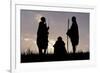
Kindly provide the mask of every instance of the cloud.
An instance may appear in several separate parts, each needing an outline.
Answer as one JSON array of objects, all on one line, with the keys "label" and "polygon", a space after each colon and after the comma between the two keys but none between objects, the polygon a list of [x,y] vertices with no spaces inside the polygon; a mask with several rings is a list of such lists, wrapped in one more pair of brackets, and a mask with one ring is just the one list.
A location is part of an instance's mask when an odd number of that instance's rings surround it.
[{"label": "cloud", "polygon": [[40,18],[44,16],[40,14],[36,14],[35,16],[35,20],[38,22],[40,22]]}]

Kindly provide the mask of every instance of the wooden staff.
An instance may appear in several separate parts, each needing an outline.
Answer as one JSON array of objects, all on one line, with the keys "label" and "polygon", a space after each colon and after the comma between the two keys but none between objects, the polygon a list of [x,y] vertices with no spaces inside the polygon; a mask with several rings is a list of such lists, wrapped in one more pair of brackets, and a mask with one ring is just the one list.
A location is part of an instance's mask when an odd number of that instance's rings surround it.
[{"label": "wooden staff", "polygon": [[[69,49],[68,44],[69,46],[68,39],[68,34],[67,37],[67,52],[69,51],[68,47]],[[68,33],[69,27],[69,19],[68,17],[68,22],[67,31]]]}]

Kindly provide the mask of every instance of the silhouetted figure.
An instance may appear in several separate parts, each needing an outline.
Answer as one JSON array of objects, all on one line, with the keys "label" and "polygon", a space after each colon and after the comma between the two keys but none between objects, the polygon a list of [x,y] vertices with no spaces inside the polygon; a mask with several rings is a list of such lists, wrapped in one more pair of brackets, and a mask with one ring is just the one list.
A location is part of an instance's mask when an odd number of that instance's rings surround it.
[{"label": "silhouetted figure", "polygon": [[39,54],[43,54],[42,51],[44,48],[44,54],[46,54],[46,52],[48,45],[48,37],[49,31],[48,33],[49,27],[47,27],[46,21],[45,17],[41,17],[41,21],[40,21],[37,33],[37,45],[39,49]]},{"label": "silhouetted figure", "polygon": [[76,49],[77,44],[78,46],[79,40],[79,36],[78,25],[76,21],[76,17],[74,15],[72,18],[72,24],[71,28],[67,31],[67,35],[68,35],[71,41],[73,49],[73,53],[75,53]]},{"label": "silhouetted figure", "polygon": [[62,37],[58,37],[57,41],[56,42],[53,47],[54,47],[54,54],[57,55],[61,56],[66,54],[65,44],[63,40],[62,41]]}]

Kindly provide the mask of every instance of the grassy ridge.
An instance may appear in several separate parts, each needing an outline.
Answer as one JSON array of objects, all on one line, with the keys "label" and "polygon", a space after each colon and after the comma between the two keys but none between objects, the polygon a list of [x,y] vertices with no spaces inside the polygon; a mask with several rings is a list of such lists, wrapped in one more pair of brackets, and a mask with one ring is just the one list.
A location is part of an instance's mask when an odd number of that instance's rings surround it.
[{"label": "grassy ridge", "polygon": [[82,52],[78,53],[74,53],[76,54],[71,53],[67,53],[64,55],[60,55],[50,54],[42,55],[30,53],[27,54],[23,53],[25,54],[21,54],[21,63],[25,63],[34,62],[45,62],[50,61],[48,62],[53,61],[66,61],[71,60],[69,61],[76,60],[89,60],[90,59],[89,52],[84,53]]}]

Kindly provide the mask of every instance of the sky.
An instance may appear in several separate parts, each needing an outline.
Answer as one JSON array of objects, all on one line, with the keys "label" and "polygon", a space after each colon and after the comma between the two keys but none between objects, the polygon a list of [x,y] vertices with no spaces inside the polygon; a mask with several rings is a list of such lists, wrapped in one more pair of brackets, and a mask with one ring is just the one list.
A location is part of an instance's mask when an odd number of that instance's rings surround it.
[{"label": "sky", "polygon": [[[69,43],[67,46],[67,37],[66,33],[68,29],[67,30],[68,26],[67,28],[68,24],[68,19],[70,20],[69,27],[70,28],[72,24],[72,23],[71,19],[73,15],[74,17],[75,15],[78,26],[79,30],[79,43],[77,47],[76,52],[89,52],[89,13],[85,13],[73,12],[62,12],[58,11],[60,12],[52,11],[44,11],[28,10],[21,10],[21,14],[20,12],[21,18],[21,25],[20,23],[21,29],[21,37],[20,35],[21,41],[20,39],[21,43],[21,47],[20,45],[21,51],[21,53],[27,52],[28,48],[29,49],[34,53],[38,53],[38,48],[36,42],[37,34],[37,30],[39,25],[40,19],[41,17],[45,17],[46,19],[47,27],[48,25],[50,29],[49,30],[49,34],[48,41],[49,39],[48,48],[47,52],[50,53],[54,53],[54,49],[53,46],[55,43],[58,37],[61,36],[66,45],[65,45],[67,53],[68,52],[72,52],[73,50],[72,51],[72,47],[69,37],[68,39],[68,43]],[[68,50],[67,48],[68,45]]]}]

